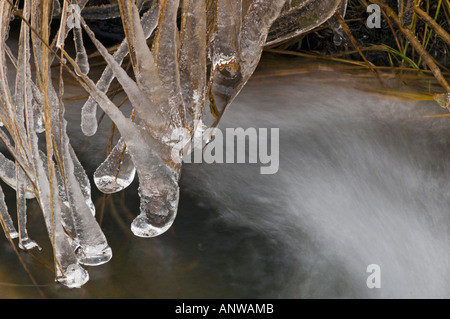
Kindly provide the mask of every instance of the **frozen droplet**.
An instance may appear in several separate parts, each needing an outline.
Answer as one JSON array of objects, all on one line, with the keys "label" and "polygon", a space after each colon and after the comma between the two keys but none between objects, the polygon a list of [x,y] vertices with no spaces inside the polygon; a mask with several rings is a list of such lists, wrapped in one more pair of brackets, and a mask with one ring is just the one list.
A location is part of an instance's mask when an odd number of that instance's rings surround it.
[{"label": "frozen droplet", "polygon": [[344,38],[343,40],[343,35],[339,33],[335,32],[333,36],[333,44],[334,42],[335,46],[339,46],[338,47],[342,45]]},{"label": "frozen droplet", "polygon": [[340,47],[348,44],[347,38],[345,34],[344,33],[343,29],[340,25],[338,28],[334,29],[333,42],[336,45],[334,46]]},{"label": "frozen droplet", "polygon": [[94,136],[97,131],[98,126],[96,114],[97,108],[97,103],[90,97],[83,107],[81,113],[81,124],[82,132],[87,136]]},{"label": "frozen droplet", "polygon": [[[134,235],[140,237],[145,238],[156,237],[166,232],[172,225],[175,219],[176,215],[172,213],[169,209],[164,207],[157,211],[152,211],[152,215],[145,214],[141,214],[135,218],[131,225],[131,229]],[[141,206],[144,201],[144,205],[146,200],[142,201],[141,198]]]},{"label": "frozen droplet", "polygon": [[[166,180],[163,185],[157,183],[152,186],[153,190],[149,189],[142,189],[147,185],[141,182],[139,190],[140,200],[140,214],[132,221],[131,229],[135,236],[146,238],[159,236],[167,231],[172,225],[176,217],[177,213],[179,197],[179,190],[178,185],[171,180]],[[154,192],[152,196],[144,195],[149,192]]]},{"label": "frozen droplet", "polygon": [[128,152],[122,138],[121,138],[111,152],[107,158],[97,169],[94,174],[94,181],[98,189],[104,193],[109,194],[118,192],[128,187],[133,181],[135,177],[136,169]]},{"label": "frozen droplet", "polygon": [[20,240],[22,241],[19,242],[19,248],[23,249],[24,250],[30,250],[36,248],[39,250],[43,249],[36,243],[36,242],[32,240],[28,237],[25,238]]},{"label": "frozen droplet", "polygon": [[333,42],[335,46],[340,47],[347,44],[348,41],[343,28],[341,24],[336,16],[332,16],[329,21],[331,27],[334,33],[333,36]]},{"label": "frozen droplet", "polygon": [[83,285],[89,280],[89,276],[88,272],[79,265],[77,264],[70,264],[66,269],[63,274],[61,274],[57,277],[57,281],[63,284],[69,288],[79,288]]},{"label": "frozen droplet", "polygon": [[78,248],[76,252],[77,257],[80,263],[84,265],[91,266],[96,266],[104,264],[108,262],[112,257],[112,251],[110,247],[102,245],[96,246],[86,246]]},{"label": "frozen droplet", "polygon": [[445,93],[443,94],[435,94],[433,97],[436,102],[438,102],[441,107],[445,108],[450,109],[450,93]]}]

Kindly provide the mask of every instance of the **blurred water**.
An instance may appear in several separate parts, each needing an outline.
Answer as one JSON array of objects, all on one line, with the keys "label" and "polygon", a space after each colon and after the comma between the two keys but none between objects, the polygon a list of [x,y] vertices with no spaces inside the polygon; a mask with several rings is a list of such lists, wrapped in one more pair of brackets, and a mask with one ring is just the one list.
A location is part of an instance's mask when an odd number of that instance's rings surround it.
[{"label": "blurred water", "polygon": [[[108,264],[89,269],[91,280],[83,289],[68,290],[53,283],[53,273],[37,261],[52,258],[40,214],[37,210],[30,213],[30,235],[44,247],[37,260],[20,253],[48,298],[386,298],[412,298],[450,297],[449,269],[450,181],[450,138],[448,118],[424,118],[423,115],[445,113],[436,103],[403,101],[357,89],[363,82],[373,88],[378,85],[376,80],[320,68],[311,73],[311,65],[293,59],[266,58],[258,71],[223,118],[221,128],[231,127],[280,128],[280,169],[276,175],[260,175],[260,164],[186,164],[183,169],[181,186],[182,192],[177,220],[169,232],[155,239],[140,239],[132,236],[129,226],[138,209],[137,183],[121,195],[103,197],[94,192],[99,219],[115,255]],[[33,298],[40,297],[6,240],[0,240],[0,298]],[[92,139],[82,137],[79,126],[79,107],[69,108],[74,146],[91,175],[104,156],[109,128],[106,120],[101,124],[102,131]],[[381,289],[368,289],[366,267],[377,263],[381,268]],[[285,75],[275,76],[269,72],[274,66]]]}]

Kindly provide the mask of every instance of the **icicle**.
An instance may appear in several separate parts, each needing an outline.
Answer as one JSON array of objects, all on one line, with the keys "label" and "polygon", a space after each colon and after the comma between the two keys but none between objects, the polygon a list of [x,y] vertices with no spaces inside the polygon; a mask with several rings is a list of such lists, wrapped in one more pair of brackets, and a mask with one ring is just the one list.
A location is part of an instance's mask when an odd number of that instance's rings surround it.
[{"label": "icicle", "polygon": [[9,87],[9,82],[7,72],[7,64],[5,55],[6,49],[6,43],[9,31],[9,27],[11,11],[11,4],[3,0],[0,4],[0,93],[2,97],[2,104],[6,104],[7,109],[6,113],[4,117],[10,118],[14,118],[13,101],[11,95],[11,91]]},{"label": "icicle", "polygon": [[26,187],[25,189],[26,181],[26,177],[20,166],[16,164],[17,184],[18,185],[16,193],[17,199],[17,214],[18,218],[19,240],[19,246],[21,249],[30,250],[36,248],[41,249],[37,243],[29,238],[26,226],[27,225],[26,204]]},{"label": "icicle", "polygon": [[[88,281],[89,277],[88,273],[79,264],[79,260],[74,251],[78,246],[78,239],[75,234],[73,218],[69,213],[68,208],[63,204],[60,196],[61,182],[57,182],[58,172],[53,166],[52,171],[54,172],[52,182],[49,181],[47,164],[48,162],[46,156],[39,149],[39,142],[34,125],[35,119],[34,109],[31,104],[33,96],[29,95],[26,105],[27,123],[29,130],[29,137],[31,149],[33,154],[32,158],[36,175],[36,184],[39,195],[40,203],[44,216],[48,232],[54,251],[56,274],[56,280],[70,288],[79,287]],[[51,110],[54,116],[59,116],[58,107]],[[50,101],[55,101],[55,91],[49,91],[52,93]],[[62,131],[67,128],[61,127]],[[65,225],[65,230],[62,226]],[[45,165],[43,160],[45,158]]]},{"label": "icicle", "polygon": [[[87,136],[91,136],[96,133],[98,124],[96,116],[97,104],[93,98],[89,97],[82,109],[81,122],[81,126],[83,133]],[[157,26],[158,18],[158,6],[156,5],[144,14],[141,20],[145,38],[149,38]],[[108,65],[105,69],[96,85],[99,90],[104,93],[108,90],[115,76],[110,67]],[[126,38],[122,42],[113,56],[114,60],[119,64],[121,64],[123,60],[128,54],[128,46]]]},{"label": "icicle", "polygon": [[[87,271],[81,267],[79,258],[76,256],[72,239],[68,237],[66,230],[63,228],[62,211],[66,209],[62,207],[57,196],[53,203],[53,214],[54,224],[51,223],[50,213],[48,208],[43,208],[46,218],[49,230],[50,237],[53,245],[55,254],[56,280],[61,283],[70,288],[78,288],[85,284],[89,279],[89,275]],[[57,195],[57,185],[56,178],[54,175],[53,184],[53,192],[56,197]],[[44,187],[50,187],[47,181],[44,180]],[[45,194],[47,200],[49,199],[48,194]],[[47,204],[52,205],[51,203],[47,202]]]},{"label": "icicle", "polygon": [[152,137],[143,135],[145,131],[141,130],[140,137],[131,142],[126,142],[139,176],[140,213],[133,222],[131,228],[132,232],[137,236],[145,238],[159,236],[171,227],[175,219],[177,213],[179,197],[179,191],[178,180],[180,175],[181,165],[176,165],[172,168],[163,162],[158,154],[164,155],[171,151],[171,147],[156,149],[146,143],[140,141],[150,141]]},{"label": "icicle", "polygon": [[237,14],[235,10],[241,13],[242,5],[239,0],[227,1],[218,1],[217,27],[212,45],[212,78],[208,89],[210,96],[210,109],[204,113],[204,121],[210,126],[215,127],[226,109],[237,95],[253,73],[259,61],[270,28],[285,4],[286,0],[268,1],[254,1],[244,16],[244,21],[240,21],[242,14]]},{"label": "icicle", "polygon": [[[175,128],[179,128],[183,126],[185,122],[186,112],[181,91],[180,76],[178,58],[178,40],[177,15],[180,0],[161,1],[160,10],[163,12],[154,46],[157,68],[162,87],[167,90],[169,111],[171,121],[171,125]],[[136,56],[145,58],[144,62],[149,60],[141,52],[149,52],[148,48],[142,47],[141,43],[138,39],[135,42]],[[133,18],[135,29],[139,30],[139,24],[137,8],[133,5],[134,11]],[[139,83],[148,83],[150,74],[140,79]],[[161,108],[162,106],[159,102],[154,103]],[[144,87],[149,91],[149,84]],[[136,74],[141,74],[140,70],[137,70]]]},{"label": "icicle", "polygon": [[[41,133],[45,132],[45,128],[43,116],[42,106],[44,103],[42,95],[39,89],[36,84],[32,82],[30,76],[28,75],[28,79],[27,84],[28,86],[27,93],[29,96],[27,97],[28,101],[32,101],[33,109],[34,126],[33,126],[36,133]],[[30,70],[27,70],[27,74],[32,74]]]},{"label": "icicle", "polygon": [[229,65],[233,68],[232,63],[238,63],[239,41],[239,36],[241,32],[241,24],[242,4],[242,0],[218,0],[217,15],[217,29],[214,35],[213,52],[212,63],[214,72],[219,69],[223,69]]},{"label": "icicle", "polygon": [[[66,232],[63,227],[62,213],[64,205],[59,196],[57,177],[53,176],[52,185],[49,181],[47,163],[42,160],[47,158],[39,149],[38,145],[39,143],[34,124],[34,111],[31,105],[31,97],[29,97],[26,106],[26,119],[30,132],[29,138],[33,156],[32,159],[36,174],[36,185],[40,201],[39,201],[44,217],[47,229],[54,251],[56,278],[57,281],[71,288],[80,287],[89,280],[89,274],[81,267],[75,253],[74,247],[72,245],[72,239],[69,240]],[[51,201],[51,191],[53,194],[53,201]],[[57,172],[54,167],[52,171]]]},{"label": "icicle", "polygon": [[0,186],[0,212],[2,221],[1,225],[6,228],[4,228],[5,235],[8,234],[8,236],[14,239],[15,238],[19,237],[19,233],[17,232],[15,228],[12,220],[11,217],[8,212],[7,206],[5,202],[3,190],[2,190]]},{"label": "icicle", "polygon": [[118,192],[128,187],[134,179],[136,171],[135,167],[127,150],[122,138],[121,138],[104,162],[97,169],[94,174],[94,181],[98,189],[104,193],[109,194]]},{"label": "icicle", "polygon": [[[84,45],[83,40],[82,29],[74,26],[73,30],[75,47],[76,51],[76,57],[75,61],[81,73],[85,75],[89,73],[89,63],[87,54]],[[78,71],[75,67],[75,72],[79,75]]]},{"label": "icicle", "polygon": [[134,234],[141,237],[148,237],[157,236],[163,233],[170,228],[175,218],[177,210],[179,195],[178,180],[180,173],[181,165],[171,168],[161,159],[160,155],[164,155],[169,159],[171,152],[171,148],[160,143],[151,136],[146,130],[125,117],[121,111],[112,103],[104,93],[98,90],[90,79],[86,78],[87,84],[85,88],[114,122],[117,126],[126,144],[139,176],[139,194],[141,198],[140,213],[138,217],[134,220],[131,227]]},{"label": "icicle", "polygon": [[[121,111],[109,100],[105,94],[97,89],[89,78],[84,78],[87,83],[84,87],[99,104],[117,126],[126,144],[135,165],[139,178],[139,194],[141,198],[140,215],[132,222],[132,230],[137,236],[146,237],[158,236],[171,227],[176,215],[179,195],[178,180],[181,166],[171,165],[163,160],[169,161],[172,148],[155,139],[146,128],[141,127],[125,117]],[[133,99],[142,94],[134,83],[95,37],[82,19],[83,26],[88,34],[116,75],[130,98]],[[133,104],[138,112],[143,102],[138,100],[139,105]]]},{"label": "icicle", "polygon": [[[49,228],[49,234],[51,234],[52,243],[54,247],[56,268],[56,280],[61,283],[70,288],[79,288],[89,280],[89,275],[87,271],[79,265],[81,261],[75,253],[75,246],[73,242],[73,238],[69,238],[68,235],[67,230],[63,228],[64,222],[62,216],[64,216],[63,212],[68,210],[60,203],[57,196],[56,199],[53,203],[54,207],[53,214],[54,221],[53,228]],[[57,193],[57,185],[56,176],[53,176],[53,191],[56,196]]]},{"label": "icicle", "polygon": [[70,149],[69,150],[74,166],[74,170],[75,176],[79,184],[84,198],[86,203],[90,210],[94,217],[96,212],[94,203],[92,202],[91,191],[91,186],[87,175],[82,165],[79,161],[72,147],[69,145]]},{"label": "icicle", "polygon": [[230,104],[234,97],[239,92],[242,81],[240,54],[240,36],[242,29],[242,0],[219,0],[217,3],[217,14],[216,23],[217,27],[214,33],[214,39],[210,48],[212,56],[211,61],[212,65],[211,78],[208,89],[210,100],[210,107],[208,112],[206,112],[205,121],[208,125],[215,126],[226,107]]},{"label": "icicle", "polygon": [[[132,222],[132,230],[135,235],[142,237],[151,237],[160,235],[171,226],[176,215],[179,196],[178,181],[181,167],[170,160],[171,149],[170,142],[165,145],[160,141],[164,141],[169,131],[158,131],[158,124],[167,123],[155,118],[168,108],[156,102],[157,100],[169,102],[170,125],[174,128],[180,128],[178,104],[173,103],[180,92],[177,59],[176,33],[174,19],[178,2],[162,1],[160,7],[166,11],[154,46],[157,58],[158,74],[154,74],[153,58],[144,42],[137,14],[133,14],[133,24],[127,26],[134,36],[131,40],[136,79],[139,85],[135,85],[122,68],[97,40],[86,24],[82,21],[84,28],[113,71],[145,125],[145,129],[131,123],[123,117],[105,96],[93,88],[89,89],[89,93],[95,98],[117,126],[127,146],[139,177],[139,194],[141,198],[140,215]],[[247,29],[243,29],[242,36],[234,34],[235,28],[228,29],[224,21],[234,20],[239,32],[241,15],[237,18],[234,9],[241,4],[238,0],[232,2],[237,5],[232,7],[228,1],[222,1],[221,5],[227,9],[221,25],[227,32],[228,42],[223,45],[217,40],[213,67],[217,71],[215,75],[224,75],[221,80],[214,81],[216,92],[221,93],[225,102],[220,104],[222,112],[248,79],[257,65],[270,26],[278,15],[285,2],[280,0],[275,2],[269,1],[255,1],[244,22]],[[157,80],[159,74],[163,85],[170,93],[166,98],[164,92],[154,91],[159,86],[149,85]],[[225,47],[229,50],[230,43],[234,43],[234,47],[226,57],[218,48]],[[241,76],[239,65],[240,54],[244,57],[243,69],[245,77]],[[149,101],[144,109],[143,101]],[[219,91],[225,87],[225,91]],[[145,97],[151,97],[150,101]]]},{"label": "icicle", "polygon": [[64,117],[65,112],[64,108],[64,104],[60,103],[57,93],[51,85],[49,85],[49,98],[52,105],[52,121],[55,126],[53,131],[56,139],[61,141],[58,151],[64,167],[64,173],[63,177],[68,201],[72,212],[75,228],[80,246],[76,253],[81,264],[88,265],[100,265],[109,261],[112,257],[112,252],[103,233],[94,217],[92,213],[92,208],[86,200],[86,194],[85,190],[87,177],[84,176],[84,170],[81,170],[81,166],[76,158],[75,154],[71,149],[69,138],[67,134],[67,122]]},{"label": "icicle", "polygon": [[[207,81],[206,76],[207,47],[206,16],[206,5],[204,1],[189,0],[184,2],[182,38],[180,57],[180,74],[181,86],[185,105],[192,121],[198,120],[202,115],[206,99],[206,85]],[[193,123],[188,124],[193,125]]]},{"label": "icicle", "polygon": [[[68,240],[71,245],[73,251],[75,252],[78,247],[80,246],[77,233],[76,232],[73,216],[71,210],[69,201],[67,195],[66,188],[62,174],[58,166],[56,166],[55,173],[55,180],[57,185],[58,195],[55,200],[58,202],[58,206],[60,210],[61,221]],[[43,166],[46,174],[48,177],[48,171],[46,155],[42,152],[40,152],[40,155],[43,160]]]},{"label": "icicle", "polygon": [[[79,258],[76,256],[73,243],[73,239],[68,237],[66,230],[63,227],[62,212],[68,208],[62,208],[57,196],[57,187],[56,177],[53,175],[53,192],[56,198],[53,202],[53,215],[49,210],[52,204],[48,202],[50,185],[46,179],[44,182],[41,194],[45,196],[47,206],[42,208],[46,219],[48,231],[54,248],[55,258],[56,280],[69,288],[78,288],[85,284],[89,279],[89,275],[87,271],[81,267]],[[53,217],[53,224],[51,216]]]},{"label": "icicle", "polygon": [[[52,203],[46,202],[49,206],[43,208],[44,214],[47,218],[48,229],[54,250],[55,256],[56,280],[69,288],[79,288],[89,280],[89,275],[87,271],[80,266],[81,261],[75,251],[78,244],[77,238],[71,235],[71,229],[64,228],[63,225],[71,225],[70,215],[68,216],[70,211],[65,205],[61,203],[58,193],[57,173],[53,175],[53,187],[54,201]],[[51,185],[48,183],[48,179],[42,179],[44,188],[43,187],[46,201],[50,199],[46,189],[50,190]],[[53,216],[54,224],[51,223],[50,212],[48,211],[53,203]],[[52,171],[57,172],[54,166]],[[40,164],[41,169],[44,167]]]},{"label": "icicle", "polygon": [[[0,189],[0,207],[1,221],[6,233],[10,236],[20,238],[19,244],[22,248],[29,249],[36,245],[29,239],[26,229],[26,199],[30,194],[35,193],[43,212],[46,227],[53,247],[57,280],[69,287],[79,287],[85,283],[89,277],[86,271],[79,265],[80,261],[91,261],[95,255],[88,253],[80,258],[76,257],[82,252],[76,247],[82,246],[83,252],[92,249],[84,238],[69,236],[71,230],[67,231],[69,227],[63,228],[63,224],[70,226],[70,218],[66,222],[62,217],[71,216],[60,198],[55,173],[50,181],[49,172],[57,172],[52,161],[47,171],[40,155],[39,144],[35,126],[36,118],[34,112],[38,110],[38,102],[41,98],[39,90],[32,86],[29,48],[33,47],[36,65],[42,65],[42,45],[34,33],[32,37],[34,46],[30,45],[29,28],[25,22],[30,15],[30,6],[34,8],[31,23],[36,30],[40,30],[41,7],[38,1],[25,0],[23,6],[23,18],[20,35],[20,46],[17,63],[14,99],[8,86],[8,74],[4,57],[6,50],[5,43],[8,32],[5,28],[6,23],[0,23],[1,30],[0,35],[0,89],[4,108],[7,113],[2,117],[8,120],[8,129],[13,127],[8,136],[1,130],[0,137],[11,154],[16,159],[16,165],[2,156],[0,166],[1,177],[17,191],[17,210],[19,226],[19,235],[15,229],[11,218],[8,213],[3,193]],[[100,249],[99,245],[103,243],[101,236],[95,230],[95,221],[90,211],[86,209],[87,213],[82,214],[76,213],[71,224],[78,226],[86,219],[91,229],[83,230],[83,234],[90,235],[90,243],[95,245],[94,249]],[[59,127],[59,116],[63,115],[54,103],[50,103],[53,123],[57,129],[54,132],[57,143],[60,129],[66,132],[66,127]],[[9,4],[0,2],[0,22],[4,22],[9,13]],[[76,164],[68,168],[71,175],[69,187],[78,179],[76,170],[72,169]],[[80,189],[81,196],[69,194],[68,198],[75,197],[88,206]],[[49,70],[37,70],[44,76],[50,76]],[[66,147],[64,152],[59,153],[66,159],[69,152]]]},{"label": "icicle", "polygon": [[[284,0],[276,0],[272,1],[254,1],[242,24],[242,30],[240,38],[240,53],[242,74],[245,84],[253,73],[260,59],[264,45],[265,45],[269,31],[274,22],[278,17],[280,12],[286,1]],[[336,8],[340,0],[336,0]]]},{"label": "icicle", "polygon": [[[131,100],[141,120],[151,127],[154,135],[161,140],[165,136],[169,135],[167,129],[171,124],[180,123],[179,118],[179,107],[182,102],[181,95],[181,90],[179,87],[179,77],[176,50],[176,41],[175,30],[168,31],[165,26],[166,20],[171,21],[173,7],[178,1],[170,1],[170,6],[166,6],[164,1],[160,3],[160,13],[164,17],[158,30],[155,41],[156,52],[153,55],[147,44],[144,30],[139,18],[139,14],[136,6],[131,2],[124,2],[125,11],[131,13],[128,16],[129,23],[125,26],[127,34],[133,34],[130,43],[131,47],[130,50],[132,58],[135,62],[133,66],[139,93],[146,97],[151,105],[153,110],[150,112],[135,102]],[[156,64],[157,59],[153,56],[158,56],[159,38],[162,38],[161,32],[165,35],[164,39],[172,44],[164,47],[162,50],[169,50],[166,54],[173,56],[174,60],[168,64],[161,61]],[[161,76],[161,69],[165,68],[174,76],[171,83],[165,83]],[[176,15],[172,22],[176,25]],[[165,55],[163,59],[168,59]],[[169,49],[172,48],[173,52]]]},{"label": "icicle", "polygon": [[[15,147],[17,154],[22,154],[25,158],[29,159],[33,156],[30,151],[29,147],[23,145],[27,139],[28,134],[25,123],[25,116],[24,109],[25,105],[30,99],[32,95],[32,91],[28,84],[31,80],[31,74],[29,71],[30,49],[30,42],[29,27],[25,22],[30,18],[30,5],[29,1],[24,1],[23,12],[24,21],[22,21],[20,30],[19,43],[15,89],[15,112],[13,120],[16,131],[16,135],[15,139],[21,139],[19,143],[15,142]],[[25,179],[21,181],[23,187],[22,194],[25,198],[27,186]],[[20,186],[17,180],[17,193],[19,193]],[[16,172],[20,169],[16,162]]]},{"label": "icicle", "polygon": [[98,126],[96,114],[97,108],[97,103],[94,102],[90,96],[89,98],[85,105],[83,106],[81,114],[81,124],[82,132],[87,136],[94,136],[97,131]]},{"label": "icicle", "polygon": [[[167,112],[165,112],[167,107],[156,107],[152,99],[152,94],[141,91],[140,87],[130,78],[126,72],[115,60],[105,47],[96,39],[94,34],[82,18],[82,23],[83,27],[100,53],[105,59],[130,100],[137,112],[139,117],[148,125],[148,127],[153,129],[153,133],[158,134],[159,131],[165,129],[170,121],[169,121]],[[157,84],[157,76],[156,79],[153,71],[149,73],[148,82],[155,84],[155,86],[147,86],[152,87],[153,95],[157,95],[159,100],[161,86]],[[101,97],[97,95],[104,92],[95,92],[95,96]],[[149,66],[152,64],[147,62]],[[92,93],[91,89],[88,93]],[[108,106],[110,102],[108,98]]]},{"label": "icicle", "polygon": [[[181,164],[170,167],[164,162],[160,156],[170,158],[172,148],[161,144],[150,135],[148,131],[126,118],[123,114],[108,98],[104,93],[98,90],[90,79],[85,78],[87,83],[84,87],[104,110],[117,126],[126,144],[139,176],[139,194],[141,198],[140,213],[138,217],[134,220],[131,227],[134,234],[141,237],[148,237],[157,236],[163,233],[170,228],[176,216],[179,196],[178,180],[180,175]],[[101,45],[97,44],[103,56],[108,57]]]},{"label": "icicle", "polygon": [[139,195],[141,199],[140,204],[140,212],[139,216],[135,218],[132,224],[131,229],[135,236],[146,238],[159,236],[168,230],[172,225],[176,217],[179,199],[179,190],[177,182],[168,178],[163,178],[158,181],[155,176],[151,176],[152,179],[156,180],[156,185],[147,189],[140,182]]}]

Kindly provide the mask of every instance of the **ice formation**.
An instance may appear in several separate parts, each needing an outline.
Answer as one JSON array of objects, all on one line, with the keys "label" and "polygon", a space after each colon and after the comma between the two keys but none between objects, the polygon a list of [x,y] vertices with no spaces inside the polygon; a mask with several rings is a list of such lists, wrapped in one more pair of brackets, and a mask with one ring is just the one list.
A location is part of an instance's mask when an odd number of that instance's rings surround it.
[{"label": "ice formation", "polygon": [[[23,0],[19,10],[10,0],[0,1],[0,120],[3,126],[0,130],[0,138],[4,145],[5,155],[0,154],[0,178],[17,192],[17,229],[7,209],[3,193],[0,188],[0,221],[8,238],[19,238],[19,247],[28,250],[39,246],[30,238],[26,229],[26,200],[34,197],[40,205],[54,251],[56,280],[70,288],[82,286],[90,277],[82,265],[99,265],[109,261],[113,254],[95,217],[95,208],[91,198],[90,182],[70,143],[62,98],[64,91],[63,78],[56,84],[52,81],[50,64],[55,61],[68,70],[90,95],[81,111],[81,130],[89,137],[97,132],[97,107],[101,108],[114,123],[121,136],[111,152],[95,172],[93,178],[96,186],[104,193],[115,193],[128,187],[137,175],[139,179],[140,211],[130,227],[135,236],[153,237],[164,233],[174,222],[178,207],[182,152],[174,160],[173,149],[181,139],[193,138],[197,130],[196,123],[216,126],[224,112],[254,72],[264,47],[294,37],[326,21],[337,10],[345,12],[346,0],[310,0],[298,1],[276,0],[170,0],[149,1],[119,0],[117,4],[86,8],[87,1]],[[113,54],[108,50],[89,27],[88,19],[106,19],[121,17],[125,38]],[[86,34],[108,65],[96,84],[89,76],[90,66],[82,34]],[[114,78],[119,82],[134,109],[133,116],[127,117],[106,95]],[[21,19],[18,51],[14,52],[7,44],[10,20],[15,16]],[[60,27],[51,40],[50,21],[60,18]],[[68,53],[64,46],[72,31],[75,54]],[[121,66],[127,54],[131,61],[133,77]],[[176,136],[180,128],[190,136]],[[75,5],[80,8],[69,13],[68,8]],[[16,74],[12,81],[10,73]]]}]

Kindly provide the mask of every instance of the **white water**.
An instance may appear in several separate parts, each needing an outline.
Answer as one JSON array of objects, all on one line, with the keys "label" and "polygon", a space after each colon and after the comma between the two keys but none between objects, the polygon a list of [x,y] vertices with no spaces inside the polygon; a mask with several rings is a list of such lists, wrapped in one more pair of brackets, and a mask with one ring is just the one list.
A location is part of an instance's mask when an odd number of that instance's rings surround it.
[{"label": "white water", "polygon": [[[277,175],[259,175],[257,165],[185,165],[182,187],[200,202],[219,211],[221,221],[228,225],[250,229],[267,238],[267,242],[255,243],[245,261],[250,273],[260,273],[260,287],[274,283],[277,290],[266,294],[283,297],[368,298],[450,297],[450,243],[449,239],[450,213],[450,148],[449,119],[422,119],[422,115],[444,113],[435,102],[413,102],[396,100],[351,89],[360,79],[329,72],[315,74],[254,79],[248,85],[224,118],[221,127],[280,127],[280,169]],[[381,289],[368,289],[366,268],[371,264],[378,264],[381,268]],[[230,239],[236,250],[240,243]],[[261,273],[263,266],[269,266],[269,270]],[[327,82],[334,77],[335,84]]]}]

